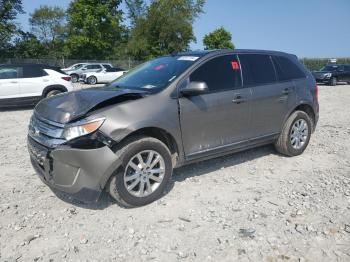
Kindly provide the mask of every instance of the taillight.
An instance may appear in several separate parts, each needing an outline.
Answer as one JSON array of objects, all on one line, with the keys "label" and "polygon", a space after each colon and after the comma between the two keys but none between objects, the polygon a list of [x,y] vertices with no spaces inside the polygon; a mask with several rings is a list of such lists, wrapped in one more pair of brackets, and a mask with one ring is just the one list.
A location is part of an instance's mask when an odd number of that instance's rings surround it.
[{"label": "taillight", "polygon": [[317,101],[318,101],[318,87],[316,83],[314,90],[314,96]]},{"label": "taillight", "polygon": [[63,77],[62,78],[62,79],[67,81],[71,81],[71,77],[69,76],[65,76]]}]

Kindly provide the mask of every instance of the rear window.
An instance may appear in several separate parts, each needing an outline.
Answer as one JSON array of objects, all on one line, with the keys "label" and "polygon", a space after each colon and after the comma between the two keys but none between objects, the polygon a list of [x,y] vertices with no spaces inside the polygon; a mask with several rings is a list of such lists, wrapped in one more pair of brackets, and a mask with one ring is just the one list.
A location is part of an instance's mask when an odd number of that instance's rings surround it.
[{"label": "rear window", "polygon": [[207,85],[210,91],[216,91],[232,89],[236,88],[241,87],[241,75],[236,55],[226,55],[224,56],[218,57],[211,60],[202,65],[192,73],[190,77],[190,81],[199,82],[206,82]]},{"label": "rear window", "polygon": [[293,62],[289,59],[285,57],[279,56],[273,56],[273,58],[277,74],[280,81],[287,81],[289,80],[302,78],[306,77],[303,71]]},{"label": "rear window", "polygon": [[276,82],[276,76],[274,68],[271,59],[269,55],[257,54],[244,54],[239,56],[240,62],[242,67],[243,81],[244,85],[256,85],[267,84]]},{"label": "rear window", "polygon": [[30,65],[31,66],[23,66],[23,78],[29,78],[40,77],[48,75],[42,68],[38,66],[34,66]]}]

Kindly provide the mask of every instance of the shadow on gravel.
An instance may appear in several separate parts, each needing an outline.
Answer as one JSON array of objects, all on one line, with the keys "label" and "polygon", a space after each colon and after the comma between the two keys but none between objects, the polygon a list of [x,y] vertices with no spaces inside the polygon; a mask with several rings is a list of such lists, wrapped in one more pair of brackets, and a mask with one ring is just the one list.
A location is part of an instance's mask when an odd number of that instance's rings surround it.
[{"label": "shadow on gravel", "polygon": [[230,167],[251,161],[258,158],[268,155],[273,154],[278,154],[272,145],[268,145],[266,146],[254,148],[249,150],[231,154],[225,156],[199,162],[175,169],[172,179],[175,182],[181,182],[191,177],[195,177],[199,176],[224,168]]},{"label": "shadow on gravel", "polygon": [[[272,145],[269,145],[249,150],[231,154],[225,156],[203,161],[185,166],[180,168],[175,169],[171,180],[163,196],[167,195],[171,191],[175,184],[175,182],[182,182],[188,178],[200,176],[220,169],[230,167],[254,160],[255,159],[272,154],[277,154]],[[116,204],[122,208],[129,208],[119,204],[119,203],[113,200],[112,199],[107,192],[103,191],[100,198],[98,202],[94,203],[85,203],[72,198],[64,193],[51,189],[56,196],[63,201],[78,207],[87,209],[98,210],[102,210]]]},{"label": "shadow on gravel", "polygon": [[0,107],[0,112],[10,112],[21,111],[26,110],[28,111],[33,110],[35,106],[19,106],[17,107]]}]

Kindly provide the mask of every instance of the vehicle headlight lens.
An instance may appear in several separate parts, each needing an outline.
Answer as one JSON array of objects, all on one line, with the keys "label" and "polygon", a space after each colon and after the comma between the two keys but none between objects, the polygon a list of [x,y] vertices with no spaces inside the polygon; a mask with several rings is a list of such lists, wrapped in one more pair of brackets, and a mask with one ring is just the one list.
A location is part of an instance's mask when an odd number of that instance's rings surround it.
[{"label": "vehicle headlight lens", "polygon": [[97,119],[80,121],[71,125],[66,127],[63,133],[63,137],[67,140],[71,140],[75,138],[79,137],[92,133],[101,127],[101,126],[105,120],[105,118],[99,118]]},{"label": "vehicle headlight lens", "polygon": [[331,77],[331,73],[325,73],[324,76],[327,77]]}]

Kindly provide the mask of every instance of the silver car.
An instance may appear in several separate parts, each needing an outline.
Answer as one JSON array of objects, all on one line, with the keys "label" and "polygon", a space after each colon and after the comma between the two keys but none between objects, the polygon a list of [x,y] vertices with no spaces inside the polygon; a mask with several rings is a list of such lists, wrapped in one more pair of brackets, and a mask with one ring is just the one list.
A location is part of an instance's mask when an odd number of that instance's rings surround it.
[{"label": "silver car", "polygon": [[141,206],[152,202],[162,195],[171,177],[174,168],[187,164],[267,144],[274,144],[278,152],[287,156],[295,156],[303,153],[317,124],[319,113],[317,86],[313,77],[298,61],[296,56],[279,52],[251,50],[223,50],[219,51],[186,52],[158,58],[138,67],[124,75],[104,88],[76,91],[43,100],[35,108],[29,127],[28,146],[33,167],[43,182],[52,188],[69,194],[78,199],[86,201],[97,201],[102,191],[106,190],[119,203],[126,206]]},{"label": "silver car", "polygon": [[66,75],[67,74],[71,76],[71,81],[74,83],[79,81],[80,75],[84,74],[82,73],[94,72],[103,71],[101,70],[112,68],[113,66],[109,63],[84,63],[75,67],[71,70],[66,71]]}]

